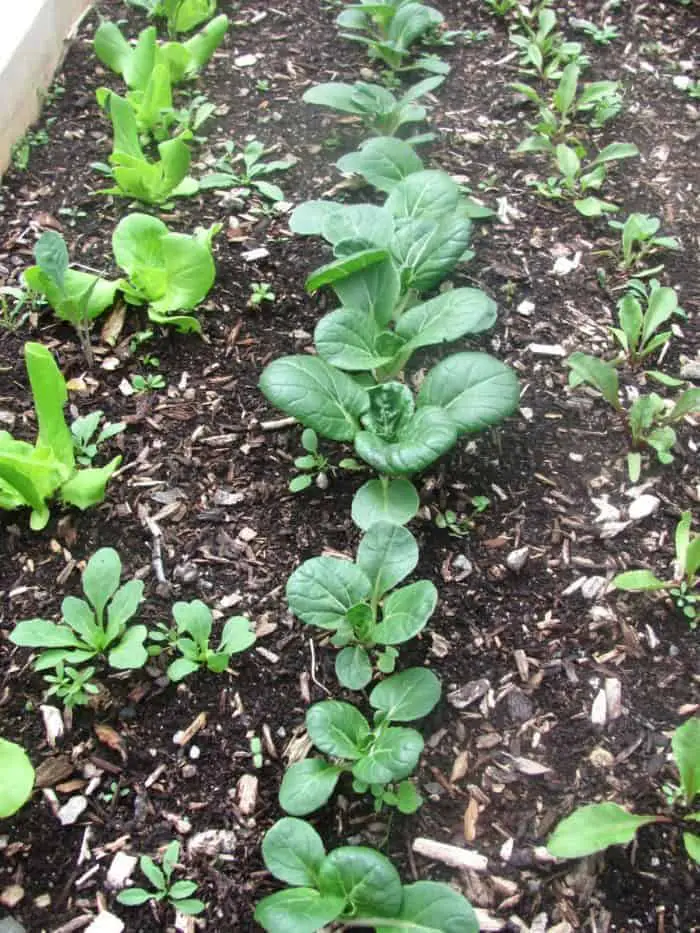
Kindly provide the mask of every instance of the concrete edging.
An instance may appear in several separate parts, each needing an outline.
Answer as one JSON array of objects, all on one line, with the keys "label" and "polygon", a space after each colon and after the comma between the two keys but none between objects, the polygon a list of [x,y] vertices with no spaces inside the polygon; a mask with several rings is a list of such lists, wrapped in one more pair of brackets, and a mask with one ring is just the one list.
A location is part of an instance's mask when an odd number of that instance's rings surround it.
[{"label": "concrete edging", "polygon": [[41,94],[48,88],[64,54],[67,36],[93,0],[11,0],[0,13],[0,136],[0,176],[9,164],[13,144],[22,137],[28,128],[37,118],[41,109]]}]

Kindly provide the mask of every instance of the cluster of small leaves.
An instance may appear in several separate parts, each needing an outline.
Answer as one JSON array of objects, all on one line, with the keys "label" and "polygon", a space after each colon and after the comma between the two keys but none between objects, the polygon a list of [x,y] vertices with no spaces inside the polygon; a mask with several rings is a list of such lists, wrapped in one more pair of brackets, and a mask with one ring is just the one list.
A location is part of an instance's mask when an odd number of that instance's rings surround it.
[{"label": "cluster of small leaves", "polygon": [[139,906],[149,901],[166,902],[178,912],[187,915],[197,915],[203,912],[206,906],[200,899],[192,897],[198,886],[196,882],[187,880],[173,881],[172,877],[180,855],[180,844],[174,840],[165,849],[160,866],[151,858],[145,855],[140,857],[139,866],[141,871],[153,887],[149,889],[138,887],[128,887],[118,893],[117,900],[122,905],[134,907]]}]

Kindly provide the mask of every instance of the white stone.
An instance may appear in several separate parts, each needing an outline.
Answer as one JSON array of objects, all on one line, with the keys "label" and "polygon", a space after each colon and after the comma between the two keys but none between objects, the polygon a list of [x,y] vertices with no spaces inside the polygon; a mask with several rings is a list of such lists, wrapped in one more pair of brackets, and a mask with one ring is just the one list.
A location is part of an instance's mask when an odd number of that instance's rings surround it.
[{"label": "white stone", "polygon": [[86,929],[84,933],[123,933],[125,926],[124,922],[117,916],[108,911],[103,911],[98,915]]},{"label": "white stone", "polygon": [[62,807],[60,807],[57,813],[58,818],[63,826],[73,825],[87,808],[88,804],[87,798],[82,795],[76,795],[68,800]]},{"label": "white stone", "polygon": [[636,521],[648,517],[657,511],[661,502],[656,496],[645,494],[640,496],[631,503],[628,510],[629,518]]},{"label": "white stone", "polygon": [[138,860],[137,856],[132,856],[122,851],[118,851],[114,856],[106,877],[106,887],[112,890],[119,890],[124,887],[125,883],[132,875]]}]

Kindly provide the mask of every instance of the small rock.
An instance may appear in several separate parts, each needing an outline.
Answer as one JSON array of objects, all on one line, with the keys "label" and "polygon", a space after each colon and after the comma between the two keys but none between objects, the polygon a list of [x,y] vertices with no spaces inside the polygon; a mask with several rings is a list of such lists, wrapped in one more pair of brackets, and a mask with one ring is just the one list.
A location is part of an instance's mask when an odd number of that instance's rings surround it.
[{"label": "small rock", "polygon": [[506,564],[511,571],[518,572],[523,568],[529,557],[529,546],[525,546],[514,550],[509,553],[506,558]]},{"label": "small rock", "polygon": [[257,531],[245,525],[238,533],[238,538],[244,542],[248,543],[257,537]]},{"label": "small rock", "polygon": [[530,352],[536,355],[552,357],[558,357],[562,358],[567,355],[566,350],[560,344],[546,344],[530,343],[527,348]]},{"label": "small rock", "polygon": [[595,575],[585,579],[581,587],[581,593],[584,598],[589,600],[593,600],[597,598],[605,588],[607,584],[606,578],[599,575]]},{"label": "small rock", "polygon": [[220,507],[232,506],[240,503],[244,498],[244,494],[239,492],[231,492],[224,489],[217,489],[214,495],[214,505]]},{"label": "small rock", "polygon": [[48,909],[51,904],[51,895],[48,893],[44,893],[34,898],[34,903],[37,908],[42,909]]},{"label": "small rock", "polygon": [[0,919],[0,933],[27,933],[26,928],[12,917],[7,917]]},{"label": "small rock", "polygon": [[453,568],[468,575],[473,572],[473,566],[471,561],[464,554],[457,554],[453,561]]},{"label": "small rock", "polygon": [[258,260],[266,258],[270,255],[269,250],[263,247],[242,252],[240,257],[246,262],[254,262]]},{"label": "small rock", "polygon": [[88,802],[87,798],[81,795],[76,795],[68,800],[62,807],[60,807],[57,813],[58,818],[63,826],[73,825],[87,808]]},{"label": "small rock", "polygon": [[594,767],[601,769],[607,769],[612,768],[614,761],[614,756],[607,750],[599,746],[598,746],[592,750],[589,756],[589,760]]},{"label": "small rock", "polygon": [[631,503],[628,510],[628,515],[631,520],[640,520],[653,514],[659,509],[660,501],[656,496],[645,494],[640,496]]},{"label": "small rock", "polygon": [[12,909],[20,903],[24,897],[24,890],[19,884],[12,884],[5,888],[0,893],[0,904],[1,904],[9,909]]},{"label": "small rock", "polygon": [[195,858],[201,856],[213,858],[223,853],[230,854],[235,851],[237,844],[237,834],[230,830],[211,830],[203,831],[192,836],[187,845],[188,856]]},{"label": "small rock", "polygon": [[251,67],[255,65],[258,60],[258,56],[254,54],[243,54],[245,55],[237,56],[234,60],[235,66],[243,68],[244,67]]},{"label": "small rock", "polygon": [[516,310],[521,315],[526,316],[530,316],[535,309],[535,303],[527,299],[525,299],[519,303]]},{"label": "small rock", "polygon": [[137,857],[129,855],[121,851],[115,854],[106,877],[106,887],[112,890],[120,890],[131,877],[138,861]]},{"label": "small rock", "polygon": [[258,779],[255,775],[249,774],[242,775],[237,784],[236,794],[239,810],[245,816],[251,816],[255,810],[257,805],[258,787]]},{"label": "small rock", "polygon": [[680,378],[695,381],[700,381],[700,360],[690,360],[682,364],[680,371]]},{"label": "small rock", "polygon": [[196,760],[200,758],[201,752],[199,746],[193,744],[190,748],[189,752],[189,756],[191,760]]},{"label": "small rock", "polygon": [[85,933],[124,933],[125,925],[120,918],[108,911],[102,911],[85,930]]}]

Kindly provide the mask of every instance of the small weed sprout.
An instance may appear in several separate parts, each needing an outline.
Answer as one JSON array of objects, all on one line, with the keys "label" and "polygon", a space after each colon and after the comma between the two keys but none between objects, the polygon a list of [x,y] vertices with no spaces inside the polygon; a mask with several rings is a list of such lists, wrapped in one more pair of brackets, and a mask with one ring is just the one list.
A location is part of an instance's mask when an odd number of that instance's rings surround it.
[{"label": "small weed sprout", "polygon": [[172,876],[180,855],[180,843],[174,840],[166,847],[160,867],[148,856],[141,856],[139,862],[140,869],[153,887],[149,889],[134,887],[123,889],[117,896],[117,901],[124,906],[139,906],[151,900],[158,902],[165,901],[179,913],[187,915],[198,915],[206,909],[205,903],[199,899],[192,897],[198,887],[197,883],[189,880],[172,881]]},{"label": "small weed sprout", "polygon": [[276,300],[276,296],[271,286],[267,283],[261,283],[257,282],[251,284],[251,293],[248,302],[248,307],[257,308],[261,307],[264,302],[268,302],[272,303]]}]

